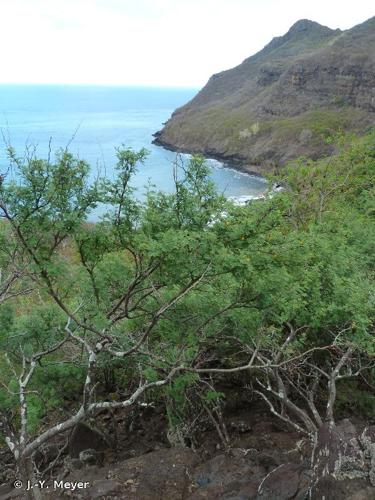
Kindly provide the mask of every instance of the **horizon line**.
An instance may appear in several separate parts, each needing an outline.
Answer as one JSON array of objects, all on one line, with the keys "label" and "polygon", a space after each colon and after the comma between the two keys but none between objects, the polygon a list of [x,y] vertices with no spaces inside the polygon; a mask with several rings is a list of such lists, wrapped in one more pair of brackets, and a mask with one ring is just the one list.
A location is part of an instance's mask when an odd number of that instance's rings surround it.
[{"label": "horizon line", "polygon": [[161,85],[131,84],[102,83],[74,83],[40,82],[0,82],[0,86],[44,86],[67,87],[88,87],[129,88],[160,89],[183,90],[198,90],[204,86],[190,86],[168,85]]}]

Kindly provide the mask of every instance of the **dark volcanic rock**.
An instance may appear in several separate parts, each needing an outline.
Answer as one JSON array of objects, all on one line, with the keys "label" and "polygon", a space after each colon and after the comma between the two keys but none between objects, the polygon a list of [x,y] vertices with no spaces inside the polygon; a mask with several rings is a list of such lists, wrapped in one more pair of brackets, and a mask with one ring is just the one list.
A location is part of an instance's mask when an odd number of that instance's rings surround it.
[{"label": "dark volcanic rock", "polygon": [[[90,482],[90,487],[79,492],[82,498],[107,498],[119,498],[129,500],[181,500],[187,496],[192,485],[192,472],[199,458],[189,448],[173,448],[154,451],[142,456],[129,459],[115,466],[101,469],[101,475],[96,468],[85,468],[84,480]],[[82,480],[82,471],[75,471],[66,479],[70,481]]]},{"label": "dark volcanic rock", "polygon": [[108,448],[108,444],[103,437],[99,432],[92,429],[85,424],[79,423],[73,430],[70,436],[69,441],[69,455],[74,458],[78,458],[80,453],[88,449],[92,449],[96,451],[102,451]]},{"label": "dark volcanic rock", "polygon": [[258,488],[258,494],[257,498],[269,500],[281,500],[294,499],[298,493],[303,498],[306,496],[309,485],[309,477],[304,468],[304,467],[294,464],[282,464],[268,475]]},{"label": "dark volcanic rock", "polygon": [[375,488],[371,487],[365,480],[357,479],[337,481],[331,476],[326,476],[320,480],[313,492],[310,500],[322,500],[323,498],[326,500],[337,500],[341,499],[350,500],[375,500]]},{"label": "dark volcanic rock", "polygon": [[110,480],[102,480],[96,481],[92,488],[90,490],[90,498],[92,499],[106,498],[110,498],[109,494],[110,495],[114,495],[121,491],[121,485],[115,481],[108,479]]},{"label": "dark volcanic rock", "polygon": [[360,133],[375,123],[375,17],[345,32],[333,30],[308,20],[300,20],[283,36],[274,38],[265,48],[236,67],[212,76],[206,86],[186,105],[176,110],[163,129],[155,134],[155,142],[171,149],[189,152],[199,152],[211,157],[226,160],[254,171],[256,165],[268,166],[281,165],[291,159],[301,155],[317,158],[331,152],[332,148],[325,139],[341,131],[351,130]]}]

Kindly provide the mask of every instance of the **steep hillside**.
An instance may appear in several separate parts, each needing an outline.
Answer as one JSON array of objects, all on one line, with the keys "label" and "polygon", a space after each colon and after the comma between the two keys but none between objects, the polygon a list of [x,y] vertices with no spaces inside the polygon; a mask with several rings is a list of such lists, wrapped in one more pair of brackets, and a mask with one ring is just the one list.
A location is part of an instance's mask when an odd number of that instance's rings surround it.
[{"label": "steep hillside", "polygon": [[163,129],[155,134],[155,143],[171,149],[189,152],[199,152],[209,156],[234,162],[250,170],[283,164],[290,159],[302,155],[316,158],[329,153],[332,147],[327,142],[327,138],[339,131],[349,131],[362,132],[375,123],[375,16],[369,20],[347,31],[333,30],[308,20],[300,20],[283,36],[274,38],[268,45],[236,67],[212,76],[206,86],[188,103],[175,111]]}]

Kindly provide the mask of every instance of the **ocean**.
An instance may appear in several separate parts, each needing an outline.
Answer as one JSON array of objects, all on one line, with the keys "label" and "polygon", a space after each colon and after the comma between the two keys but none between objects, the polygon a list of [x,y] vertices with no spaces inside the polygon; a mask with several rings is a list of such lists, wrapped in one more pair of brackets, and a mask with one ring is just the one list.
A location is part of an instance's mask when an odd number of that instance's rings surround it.
[{"label": "ocean", "polygon": [[[37,154],[42,157],[46,157],[50,138],[53,152],[69,144],[70,151],[89,162],[95,172],[99,168],[102,175],[112,176],[116,160],[115,153],[116,147],[123,145],[138,150],[144,146],[149,152],[149,156],[131,183],[136,189],[136,196],[142,198],[146,185],[153,184],[157,189],[169,192],[173,190],[172,166],[177,154],[152,144],[153,134],[162,127],[174,110],[192,98],[197,91],[193,89],[110,87],[87,86],[13,85],[0,85],[0,126],[2,134],[0,149],[0,172],[6,164],[5,146],[8,141],[16,150],[18,155],[22,155],[26,147],[36,147]],[[208,160],[212,170],[212,177],[219,191],[230,197],[255,197],[265,190],[266,184],[263,179],[238,172],[214,160]]]}]

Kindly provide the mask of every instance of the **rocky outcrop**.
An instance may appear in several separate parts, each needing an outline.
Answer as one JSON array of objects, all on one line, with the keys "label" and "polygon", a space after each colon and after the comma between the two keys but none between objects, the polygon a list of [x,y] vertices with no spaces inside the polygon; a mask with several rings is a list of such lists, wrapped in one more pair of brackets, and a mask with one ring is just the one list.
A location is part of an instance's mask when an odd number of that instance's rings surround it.
[{"label": "rocky outcrop", "polygon": [[[324,423],[319,430],[314,448],[309,439],[289,430],[278,420],[265,414],[263,409],[254,407],[229,410],[225,418],[230,441],[225,447],[214,429],[209,426],[200,428],[197,450],[180,445],[169,447],[165,435],[169,423],[162,421],[160,412],[149,410],[133,419],[134,425],[126,434],[127,422],[122,414],[118,414],[124,439],[118,454],[113,456],[91,448],[80,451],[78,459],[67,455],[62,466],[55,469],[54,476],[69,486],[62,488],[53,488],[49,476],[44,478],[51,487],[43,491],[46,499],[62,500],[68,496],[73,499],[179,500],[292,500],[323,500],[375,500],[375,426],[361,420],[355,425],[347,418],[336,424]],[[13,488],[14,472],[11,467],[0,476],[0,499],[21,498],[23,493]],[[87,442],[78,438],[82,435],[86,436],[92,429],[78,429],[77,440],[87,447]],[[99,449],[103,444],[99,435],[95,435]],[[68,485],[79,485],[83,480],[85,485],[74,489]],[[142,439],[149,443],[147,449],[142,443]],[[5,455],[3,463],[8,463],[9,457]],[[137,449],[129,450],[136,445]]]},{"label": "rocky outcrop", "polygon": [[212,76],[206,86],[186,105],[176,110],[163,129],[155,134],[155,143],[171,149],[189,152],[195,152],[241,165],[262,165],[263,169],[268,166],[281,165],[291,159],[301,155],[319,158],[333,149],[326,139],[341,131],[364,132],[368,127],[375,124],[375,17],[347,31],[333,30],[308,20],[298,21],[284,36],[275,38],[261,51],[234,68]]},{"label": "rocky outcrop", "polygon": [[[296,436],[292,433],[278,431],[271,422],[259,422],[254,428],[234,429],[232,436],[232,446],[225,451],[219,450],[212,456],[205,458],[202,451],[195,452],[188,448],[176,447],[160,449],[104,468],[86,466],[84,470],[74,471],[66,479],[73,483],[83,476],[90,482],[90,488],[79,492],[81,498],[113,498],[165,500],[214,500],[218,499],[279,500],[331,499],[362,500],[375,498],[375,488],[373,482],[375,427],[356,428],[347,418],[336,425],[325,423],[319,430],[312,463],[309,449],[303,450],[302,443],[295,443]],[[261,429],[264,442],[258,438]],[[104,492],[113,490],[113,495]]]}]

